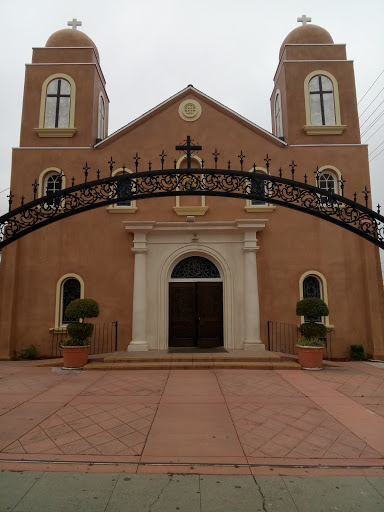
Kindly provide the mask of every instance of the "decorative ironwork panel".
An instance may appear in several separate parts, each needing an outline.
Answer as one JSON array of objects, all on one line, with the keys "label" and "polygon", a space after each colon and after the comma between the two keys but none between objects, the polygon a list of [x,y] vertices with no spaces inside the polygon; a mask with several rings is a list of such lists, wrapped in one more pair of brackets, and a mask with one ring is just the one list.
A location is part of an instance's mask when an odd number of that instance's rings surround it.
[{"label": "decorative ironwork panel", "polygon": [[[380,213],[380,206],[377,213],[368,208],[368,190],[363,191],[365,199],[365,206],[352,200],[315,186],[278,176],[230,170],[206,169],[174,169],[139,172],[113,176],[83,183],[40,198],[25,204],[23,198],[19,207],[11,210],[14,194],[9,194],[10,212],[0,218],[0,249],[25,235],[54,222],[79,213],[111,204],[134,200],[168,196],[200,195],[241,198],[271,203],[300,211],[328,221],[344,228],[368,240],[372,243],[384,249],[384,218]],[[291,165],[293,177],[295,163]],[[86,178],[89,169],[86,165]]]},{"label": "decorative ironwork panel", "polygon": [[184,278],[188,279],[211,278],[220,278],[220,274],[216,266],[209,260],[203,257],[197,256],[191,256],[180,261],[175,267],[172,273],[171,278]]}]

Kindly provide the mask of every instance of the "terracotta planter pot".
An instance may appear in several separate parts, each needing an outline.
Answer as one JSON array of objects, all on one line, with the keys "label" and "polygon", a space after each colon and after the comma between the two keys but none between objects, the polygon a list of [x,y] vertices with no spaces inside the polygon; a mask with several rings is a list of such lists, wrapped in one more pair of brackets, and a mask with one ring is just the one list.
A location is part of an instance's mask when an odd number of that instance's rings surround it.
[{"label": "terracotta planter pot", "polygon": [[88,360],[89,350],[89,346],[62,346],[63,358],[63,368],[81,368],[87,364]]},{"label": "terracotta planter pot", "polygon": [[298,361],[302,368],[302,369],[313,370],[323,370],[323,355],[324,347],[315,347],[297,346],[298,354]]}]

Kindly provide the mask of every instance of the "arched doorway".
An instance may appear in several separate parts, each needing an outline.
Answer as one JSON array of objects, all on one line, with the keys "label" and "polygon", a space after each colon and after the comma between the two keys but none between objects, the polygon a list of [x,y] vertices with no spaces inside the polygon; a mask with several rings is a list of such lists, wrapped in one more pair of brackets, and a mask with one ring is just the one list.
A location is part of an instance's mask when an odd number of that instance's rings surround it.
[{"label": "arched doorway", "polygon": [[172,272],[169,284],[169,347],[211,348],[223,345],[223,287],[222,278],[218,269],[213,262],[201,256],[190,256],[177,263]]}]

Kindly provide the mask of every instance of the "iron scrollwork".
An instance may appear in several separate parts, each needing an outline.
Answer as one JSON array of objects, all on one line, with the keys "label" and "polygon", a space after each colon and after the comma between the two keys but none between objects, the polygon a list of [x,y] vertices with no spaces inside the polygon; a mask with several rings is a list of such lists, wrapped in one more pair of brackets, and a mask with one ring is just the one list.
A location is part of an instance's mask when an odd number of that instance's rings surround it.
[{"label": "iron scrollwork", "polygon": [[301,211],[333,223],[353,232],[380,247],[384,249],[384,217],[363,205],[327,190],[294,180],[268,174],[218,169],[192,169],[172,169],[121,174],[79,184],[32,201],[12,210],[0,218],[0,248],[6,246],[25,235],[61,219],[89,210],[116,203],[165,196],[201,195],[242,198],[270,203]]}]

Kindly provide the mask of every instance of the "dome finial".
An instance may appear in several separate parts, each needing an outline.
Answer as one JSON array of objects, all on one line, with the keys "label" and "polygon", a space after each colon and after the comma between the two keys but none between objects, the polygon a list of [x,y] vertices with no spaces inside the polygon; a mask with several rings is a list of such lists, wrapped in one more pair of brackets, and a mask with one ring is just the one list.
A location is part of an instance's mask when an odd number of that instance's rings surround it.
[{"label": "dome finial", "polygon": [[77,20],[76,18],[73,18],[72,21],[68,21],[67,24],[67,25],[72,27],[72,29],[77,30],[78,25],[79,26],[82,26],[82,22]]},{"label": "dome finial", "polygon": [[308,21],[309,22],[313,21],[312,20],[309,16],[308,18],[304,13],[301,17],[297,18],[297,22],[301,22],[303,24],[301,25],[306,25]]}]

